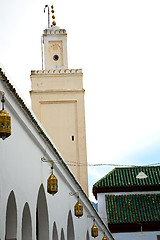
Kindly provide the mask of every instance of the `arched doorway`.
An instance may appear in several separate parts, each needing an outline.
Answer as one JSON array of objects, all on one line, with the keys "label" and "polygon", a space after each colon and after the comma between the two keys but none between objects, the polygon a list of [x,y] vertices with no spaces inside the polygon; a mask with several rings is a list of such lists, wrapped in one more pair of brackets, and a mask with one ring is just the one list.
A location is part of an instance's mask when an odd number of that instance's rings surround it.
[{"label": "arched doorway", "polygon": [[32,240],[32,227],[31,220],[31,216],[28,203],[26,203],[23,210],[22,221],[22,240]]},{"label": "arched doorway", "polygon": [[67,240],[74,240],[75,239],[74,228],[72,215],[70,210],[68,215],[67,230]]},{"label": "arched doorway", "polygon": [[53,230],[53,240],[58,240],[58,234],[56,224],[54,221]]},{"label": "arched doorway", "polygon": [[61,231],[61,240],[65,240],[63,228]]},{"label": "arched doorway", "polygon": [[36,217],[36,230],[37,240],[49,240],[49,227],[48,212],[46,198],[44,188],[42,184],[39,190],[37,202]]},{"label": "arched doorway", "polygon": [[12,191],[9,196],[7,205],[6,216],[6,231],[5,236],[6,234],[5,238],[8,239],[16,239],[17,237],[17,208],[15,198],[14,192]]}]

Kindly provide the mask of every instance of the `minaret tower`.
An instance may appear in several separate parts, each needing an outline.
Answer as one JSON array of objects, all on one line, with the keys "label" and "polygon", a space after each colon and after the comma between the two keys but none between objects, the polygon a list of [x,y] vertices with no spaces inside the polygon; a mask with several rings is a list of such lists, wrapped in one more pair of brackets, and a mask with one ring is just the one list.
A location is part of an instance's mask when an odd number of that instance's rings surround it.
[{"label": "minaret tower", "polygon": [[[53,21],[52,26],[45,29],[43,34],[44,54],[44,62],[45,70],[31,71],[31,97],[32,109],[44,127],[71,170],[87,194],[88,194],[88,176],[87,165],[86,142],[85,120],[84,101],[83,76],[81,69],[68,69],[67,50],[67,34],[65,29],[61,29],[57,27],[55,21]],[[53,6],[51,6],[51,12],[54,13]],[[52,18],[55,18],[53,14]]]}]

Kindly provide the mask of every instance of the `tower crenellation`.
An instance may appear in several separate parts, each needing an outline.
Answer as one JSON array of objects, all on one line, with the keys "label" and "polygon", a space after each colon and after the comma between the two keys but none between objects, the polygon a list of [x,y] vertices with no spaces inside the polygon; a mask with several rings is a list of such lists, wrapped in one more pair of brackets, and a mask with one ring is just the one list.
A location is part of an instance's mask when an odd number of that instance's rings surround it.
[{"label": "tower crenellation", "polygon": [[67,34],[67,31],[64,29],[60,29],[56,27],[53,27],[49,29],[45,29],[44,31],[44,35],[48,35],[61,34]]},{"label": "tower crenellation", "polygon": [[65,73],[70,74],[78,74],[76,73],[82,74],[82,69],[57,69],[53,70],[33,70],[31,71],[31,75],[39,75],[48,74],[46,75],[51,74],[52,76],[52,74],[54,75],[58,73],[59,74],[67,74]]}]

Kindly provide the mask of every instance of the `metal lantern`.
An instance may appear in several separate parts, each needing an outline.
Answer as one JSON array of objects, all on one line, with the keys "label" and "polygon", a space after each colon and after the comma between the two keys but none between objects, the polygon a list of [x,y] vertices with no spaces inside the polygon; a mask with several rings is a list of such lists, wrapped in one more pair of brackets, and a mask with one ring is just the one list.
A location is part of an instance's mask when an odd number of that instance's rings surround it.
[{"label": "metal lantern", "polygon": [[4,97],[4,93],[2,93],[2,101],[1,99],[2,105],[2,110],[0,112],[0,138],[2,138],[4,140],[11,135],[11,118],[8,113],[4,110],[4,101],[5,103]]},{"label": "metal lantern", "polygon": [[108,240],[106,236],[104,235],[103,239],[101,240]]},{"label": "metal lantern", "polygon": [[53,166],[51,167],[52,171],[52,172],[50,176],[47,181],[47,192],[53,195],[57,193],[58,191],[58,182],[57,178],[53,175]]},{"label": "metal lantern", "polygon": [[74,210],[75,216],[79,218],[79,217],[83,216],[83,207],[81,203],[79,201],[79,196],[77,197],[78,199],[78,201],[74,207]]},{"label": "metal lantern", "polygon": [[94,219],[94,224],[91,229],[91,234],[93,238],[94,236],[94,238],[98,236],[98,229],[96,225],[95,226],[95,221]]}]

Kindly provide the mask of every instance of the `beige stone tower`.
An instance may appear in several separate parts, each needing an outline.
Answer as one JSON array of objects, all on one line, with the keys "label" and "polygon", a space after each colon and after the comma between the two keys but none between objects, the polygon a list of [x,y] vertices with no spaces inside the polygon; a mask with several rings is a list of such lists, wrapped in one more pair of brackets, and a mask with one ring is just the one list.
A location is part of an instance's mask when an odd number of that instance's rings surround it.
[{"label": "beige stone tower", "polygon": [[44,48],[44,54],[45,70],[31,71],[31,95],[32,109],[48,133],[75,176],[85,191],[88,195],[88,174],[87,167],[86,144],[85,119],[84,104],[83,74],[81,69],[68,69],[67,52],[67,31],[56,26],[44,30],[43,38]]}]

